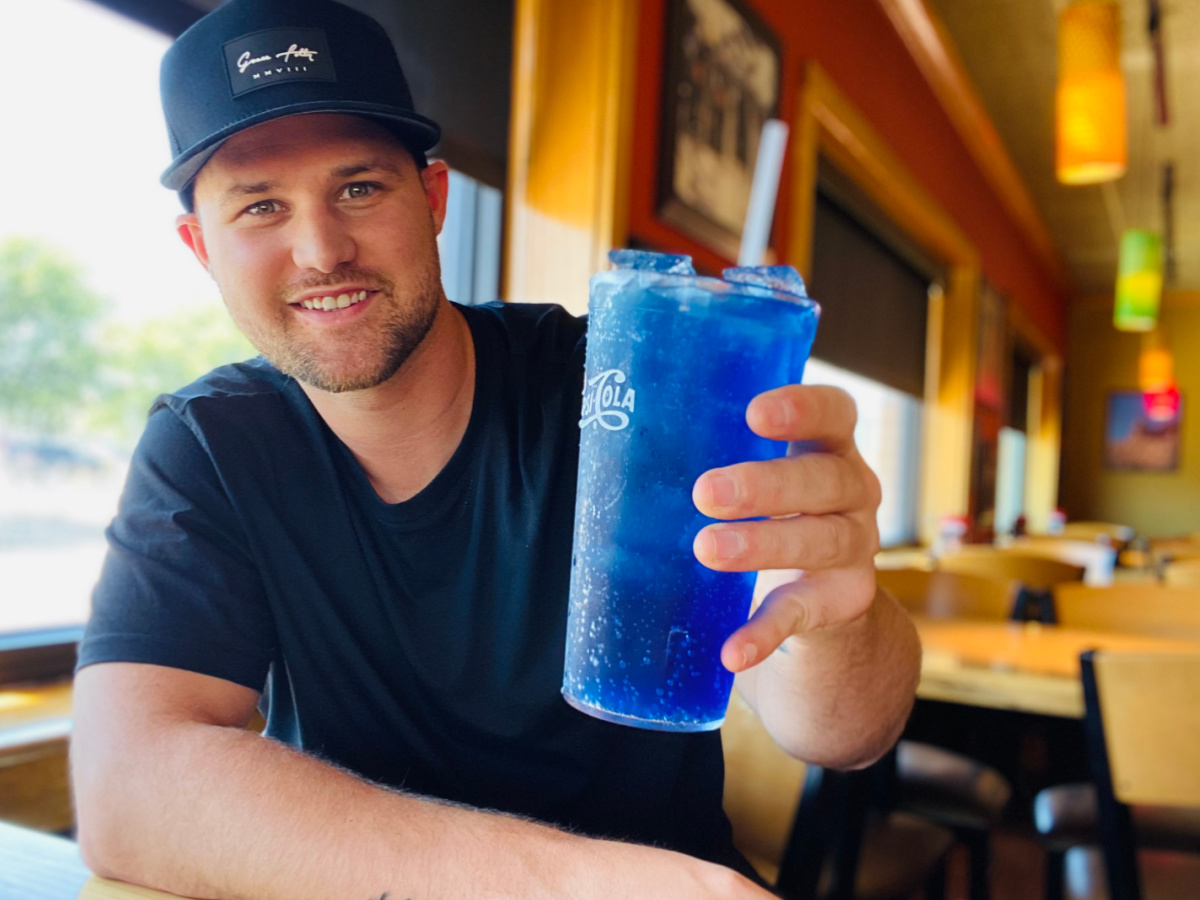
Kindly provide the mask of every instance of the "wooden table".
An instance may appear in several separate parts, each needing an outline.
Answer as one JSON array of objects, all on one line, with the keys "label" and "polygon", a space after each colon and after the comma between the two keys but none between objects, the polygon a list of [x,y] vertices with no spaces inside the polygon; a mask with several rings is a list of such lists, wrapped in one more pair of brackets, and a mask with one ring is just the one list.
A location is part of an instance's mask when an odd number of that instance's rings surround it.
[{"label": "wooden table", "polygon": [[94,876],[86,882],[78,895],[78,900],[182,900],[177,895],[165,893],[147,888],[100,878]]},{"label": "wooden table", "polygon": [[99,878],[91,874],[81,859],[77,845],[72,841],[47,833],[0,821],[0,900],[181,900],[176,896],[140,887]]},{"label": "wooden table", "polygon": [[1030,623],[1020,623],[929,619],[913,616],[924,649],[918,698],[1068,718],[1082,718],[1084,708],[1078,661],[1079,654],[1088,649],[1146,652],[1151,651],[1200,651],[1200,642],[1140,636],[1122,633],[1087,631]]}]

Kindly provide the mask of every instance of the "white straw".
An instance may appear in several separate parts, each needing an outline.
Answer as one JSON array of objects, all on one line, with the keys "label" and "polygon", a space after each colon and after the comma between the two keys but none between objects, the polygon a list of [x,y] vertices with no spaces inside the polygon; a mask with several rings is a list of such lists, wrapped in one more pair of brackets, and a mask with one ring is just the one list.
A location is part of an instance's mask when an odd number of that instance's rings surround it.
[{"label": "white straw", "polygon": [[761,135],[738,259],[739,266],[753,266],[760,265],[767,249],[789,129],[785,122],[775,119],[767,119],[764,124]]}]

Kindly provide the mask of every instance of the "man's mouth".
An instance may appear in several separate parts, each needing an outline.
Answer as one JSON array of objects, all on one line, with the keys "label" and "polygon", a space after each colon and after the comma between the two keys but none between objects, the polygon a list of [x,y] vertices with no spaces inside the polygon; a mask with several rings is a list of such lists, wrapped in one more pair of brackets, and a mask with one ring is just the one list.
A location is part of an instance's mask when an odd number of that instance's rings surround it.
[{"label": "man's mouth", "polygon": [[363,301],[372,292],[365,290],[355,292],[309,298],[298,302],[303,308],[314,310],[328,310],[343,309]]}]

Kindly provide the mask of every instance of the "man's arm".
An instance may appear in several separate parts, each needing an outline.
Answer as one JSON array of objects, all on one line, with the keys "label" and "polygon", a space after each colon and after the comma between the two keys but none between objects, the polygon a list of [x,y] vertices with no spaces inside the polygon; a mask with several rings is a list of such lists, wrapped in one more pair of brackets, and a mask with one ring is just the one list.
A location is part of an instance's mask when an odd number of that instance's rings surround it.
[{"label": "man's arm", "polygon": [[72,770],[81,848],[86,863],[98,874],[199,898],[410,900],[471,897],[522,898],[728,898],[766,900],[770,896],[730,870],[665,850],[580,837],[515,817],[480,811],[389,790],[245,729],[258,701],[255,691],[220,679],[165,667],[126,662],[88,665],[76,675]]},{"label": "man's arm", "polygon": [[693,495],[700,512],[725,520],[771,517],[762,521],[733,521],[705,527],[696,538],[695,553],[703,564],[722,571],[759,571],[776,581],[748,623],[729,638],[722,650],[722,662],[737,675],[738,690],[758,714],[776,741],[789,753],[810,762],[840,768],[868,765],[898,738],[913,703],[920,662],[919,640],[907,615],[888,593],[876,589],[873,560],[879,544],[875,515],[881,498],[878,480],[857,452],[853,438],[856,415],[853,400],[841,389],[795,385],[757,396],[746,413],[749,426],[762,436],[792,442],[793,452],[783,459],[739,464],[705,473],[697,482]]},{"label": "man's arm", "polygon": [[885,591],[879,589],[867,613],[852,621],[788,637],[762,664],[744,670],[735,678],[739,693],[758,714],[774,740],[791,754],[814,764],[843,769],[867,765],[878,758],[898,740],[912,705],[919,668],[920,645],[908,613]]}]

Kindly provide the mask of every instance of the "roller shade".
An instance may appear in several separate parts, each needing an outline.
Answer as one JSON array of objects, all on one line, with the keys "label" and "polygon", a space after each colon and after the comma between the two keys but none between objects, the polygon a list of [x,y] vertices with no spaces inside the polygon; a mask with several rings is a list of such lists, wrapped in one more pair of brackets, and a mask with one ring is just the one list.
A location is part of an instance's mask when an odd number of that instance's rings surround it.
[{"label": "roller shade", "polygon": [[924,396],[926,321],[930,280],[822,191],[818,192],[816,201],[810,294],[821,304],[823,310],[812,356],[920,398]]}]

